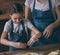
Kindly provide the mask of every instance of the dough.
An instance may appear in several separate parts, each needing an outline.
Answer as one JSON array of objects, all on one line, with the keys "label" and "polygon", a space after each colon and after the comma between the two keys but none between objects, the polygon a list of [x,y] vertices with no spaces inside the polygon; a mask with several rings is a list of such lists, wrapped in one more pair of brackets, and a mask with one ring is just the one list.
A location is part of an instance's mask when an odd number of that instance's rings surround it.
[{"label": "dough", "polygon": [[22,54],[25,55],[38,55],[38,53],[24,53],[26,54]]},{"label": "dough", "polygon": [[30,53],[25,53],[27,54],[23,54],[26,55],[33,55]]},{"label": "dough", "polygon": [[48,54],[49,55],[59,55],[60,53],[59,54],[60,50],[55,50],[57,51],[53,51]]}]

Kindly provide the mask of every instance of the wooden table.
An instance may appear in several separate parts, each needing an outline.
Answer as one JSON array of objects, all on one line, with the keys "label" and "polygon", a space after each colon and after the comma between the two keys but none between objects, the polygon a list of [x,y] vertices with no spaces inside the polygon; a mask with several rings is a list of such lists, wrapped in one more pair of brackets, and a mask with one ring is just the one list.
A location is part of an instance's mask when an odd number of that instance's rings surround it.
[{"label": "wooden table", "polygon": [[19,53],[26,53],[31,52],[38,53],[40,55],[46,55],[50,52],[56,50],[58,50],[59,49],[60,51],[60,43],[58,44],[54,44],[42,46],[35,47],[30,49],[19,50],[15,51],[11,51],[5,52],[1,52],[0,55],[22,55]]}]

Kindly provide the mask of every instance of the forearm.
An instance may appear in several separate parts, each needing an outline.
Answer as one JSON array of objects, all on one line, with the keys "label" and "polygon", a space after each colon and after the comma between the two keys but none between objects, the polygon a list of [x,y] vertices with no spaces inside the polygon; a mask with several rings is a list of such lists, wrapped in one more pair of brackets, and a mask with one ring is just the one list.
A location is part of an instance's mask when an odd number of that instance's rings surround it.
[{"label": "forearm", "polygon": [[8,46],[12,46],[16,48],[26,48],[27,44],[26,46],[26,43],[16,42],[9,41],[5,39],[2,39],[1,42],[1,44]]},{"label": "forearm", "polygon": [[8,46],[13,46],[13,44],[11,43],[14,43],[5,39],[1,39],[1,44]]},{"label": "forearm", "polygon": [[48,26],[51,26],[51,28],[55,28],[59,26],[60,26],[60,19],[57,20]]},{"label": "forearm", "polygon": [[33,39],[37,38],[40,38],[42,35],[42,33],[34,27],[32,27],[31,30],[31,35],[32,33],[31,38],[35,38]]},{"label": "forearm", "polygon": [[37,38],[40,38],[42,34],[40,33],[36,34],[34,34],[27,43],[28,46],[30,46],[34,43],[40,39]]},{"label": "forearm", "polygon": [[59,26],[60,26],[60,5],[55,8],[55,9],[57,16],[57,20],[53,23],[50,25],[54,28],[55,28]]},{"label": "forearm", "polygon": [[38,32],[40,33],[34,34],[32,35],[31,39],[35,39],[33,40],[40,38],[42,35],[42,33]]},{"label": "forearm", "polygon": [[60,26],[60,20],[56,20],[54,23],[54,28]]},{"label": "forearm", "polygon": [[25,6],[25,17],[26,19],[30,17],[30,11],[29,7]]}]

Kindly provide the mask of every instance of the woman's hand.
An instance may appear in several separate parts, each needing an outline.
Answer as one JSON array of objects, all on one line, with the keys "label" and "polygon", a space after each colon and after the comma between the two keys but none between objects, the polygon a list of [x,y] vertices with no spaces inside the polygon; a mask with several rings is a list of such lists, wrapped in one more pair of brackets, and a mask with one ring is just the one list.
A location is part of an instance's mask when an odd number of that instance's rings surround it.
[{"label": "woman's hand", "polygon": [[53,30],[53,26],[50,25],[44,30],[43,35],[44,36],[46,37],[44,38],[49,38],[51,35]]},{"label": "woman's hand", "polygon": [[17,42],[13,43],[15,42],[12,42],[12,46],[16,48],[26,48],[27,46],[27,44],[25,43]]}]

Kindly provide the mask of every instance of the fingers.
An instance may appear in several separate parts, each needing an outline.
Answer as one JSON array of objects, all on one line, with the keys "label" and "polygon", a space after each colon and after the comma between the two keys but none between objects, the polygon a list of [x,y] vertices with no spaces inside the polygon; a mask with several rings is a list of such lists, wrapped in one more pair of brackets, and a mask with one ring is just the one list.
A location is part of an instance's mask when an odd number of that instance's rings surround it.
[{"label": "fingers", "polygon": [[50,34],[50,32],[46,32],[45,38],[49,38]]},{"label": "fingers", "polygon": [[27,44],[29,46],[31,46],[33,43],[33,41],[29,40]]},{"label": "fingers", "polygon": [[25,44],[24,42],[22,45],[22,48],[26,48],[27,46],[26,42]]},{"label": "fingers", "polygon": [[27,44],[29,46],[30,46],[37,41],[39,40],[37,39],[33,40],[35,39],[30,39]]},{"label": "fingers", "polygon": [[43,32],[43,36],[45,36],[45,38],[49,38],[51,34],[52,33],[48,30],[46,30]]},{"label": "fingers", "polygon": [[20,42],[18,46],[18,48],[26,48],[27,46],[27,44],[26,43],[22,43]]}]

